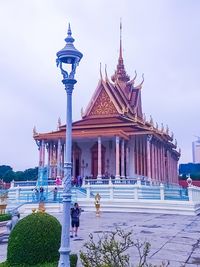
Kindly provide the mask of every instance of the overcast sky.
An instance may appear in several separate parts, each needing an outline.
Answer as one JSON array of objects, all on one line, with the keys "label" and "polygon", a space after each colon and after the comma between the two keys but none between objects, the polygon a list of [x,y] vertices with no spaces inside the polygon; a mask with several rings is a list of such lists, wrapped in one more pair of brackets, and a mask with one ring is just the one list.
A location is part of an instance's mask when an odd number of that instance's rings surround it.
[{"label": "overcast sky", "polygon": [[152,116],[155,122],[167,124],[177,140],[182,152],[180,162],[192,162],[191,144],[196,135],[200,135],[199,117],[200,109],[200,0],[120,0],[27,0],[0,0],[0,114],[0,165],[5,164],[10,165],[16,170],[21,170],[38,165],[38,152],[37,147],[32,137],[32,130],[35,124],[38,132],[45,132],[56,130],[58,117],[65,123],[66,103],[66,94],[61,81],[62,77],[55,64],[56,54],[65,44],[64,39],[67,34],[67,26],[70,21],[76,48],[82,52],[84,56],[78,68],[76,77],[78,81],[73,94],[73,120],[80,119],[81,106],[85,109],[97,85],[99,78],[99,63],[106,64],[109,77],[113,74],[116,67],[119,50],[119,22],[121,16],[123,24],[123,53],[126,71],[132,78],[136,69],[138,74],[137,83],[141,81],[142,72],[146,75],[142,93],[143,110],[147,117]]}]

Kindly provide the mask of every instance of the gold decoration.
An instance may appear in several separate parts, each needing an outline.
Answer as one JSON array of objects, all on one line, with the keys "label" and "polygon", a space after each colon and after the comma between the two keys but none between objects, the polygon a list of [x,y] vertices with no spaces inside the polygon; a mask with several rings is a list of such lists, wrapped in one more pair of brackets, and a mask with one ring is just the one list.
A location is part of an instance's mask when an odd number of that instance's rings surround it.
[{"label": "gold decoration", "polygon": [[169,134],[169,128],[167,124],[166,127],[166,134]]},{"label": "gold decoration", "polygon": [[45,206],[44,202],[41,202],[39,203],[38,212],[40,212],[44,213],[45,211]]},{"label": "gold decoration", "polygon": [[83,119],[84,113],[83,107],[82,106],[81,111],[81,116]]},{"label": "gold decoration", "polygon": [[164,132],[164,126],[162,122],[161,125],[161,132]]},{"label": "gold decoration", "polygon": [[61,118],[59,116],[57,124],[57,130],[58,128],[58,131],[61,126]]},{"label": "gold decoration", "polygon": [[154,125],[154,124],[152,116],[150,114],[150,123],[153,127]]},{"label": "gold decoration", "polygon": [[99,193],[97,193],[95,197],[95,204],[96,212],[96,216],[100,216],[100,201],[101,197]]},{"label": "gold decoration", "polygon": [[104,89],[100,92],[100,93],[89,115],[105,115],[116,114],[118,113],[115,107],[110,98]]},{"label": "gold decoration", "polygon": [[34,126],[33,131],[33,136],[34,136],[38,134],[36,130],[36,126]]}]

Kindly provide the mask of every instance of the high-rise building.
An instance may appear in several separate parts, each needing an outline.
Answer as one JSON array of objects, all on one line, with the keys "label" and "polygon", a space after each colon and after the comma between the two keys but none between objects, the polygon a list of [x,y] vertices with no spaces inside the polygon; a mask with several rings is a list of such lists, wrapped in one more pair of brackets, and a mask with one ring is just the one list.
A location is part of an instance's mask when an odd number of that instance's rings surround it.
[{"label": "high-rise building", "polygon": [[192,142],[192,146],[193,160],[194,163],[200,163],[200,136],[196,137],[198,138],[196,141]]}]

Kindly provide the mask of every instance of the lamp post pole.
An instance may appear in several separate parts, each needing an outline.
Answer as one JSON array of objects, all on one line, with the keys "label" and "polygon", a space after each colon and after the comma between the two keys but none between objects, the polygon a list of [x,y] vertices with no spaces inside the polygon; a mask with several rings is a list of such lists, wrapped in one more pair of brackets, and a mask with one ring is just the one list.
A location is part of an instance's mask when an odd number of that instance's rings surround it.
[{"label": "lamp post pole", "polygon": [[[58,267],[70,267],[70,257],[69,259],[70,251],[70,217],[71,195],[71,184],[72,164],[71,160],[72,140],[72,93],[74,88],[74,84],[78,81],[74,80],[76,68],[83,55],[75,48],[73,44],[74,40],[71,34],[71,29],[69,24],[67,39],[65,39],[66,43],[65,47],[57,53],[57,66],[59,66],[63,77],[62,81],[65,86],[67,97],[66,123],[66,147],[64,168],[63,199],[63,219],[62,223],[61,244],[59,251],[60,253],[60,257]],[[69,70],[65,70],[64,65],[71,68]]]}]

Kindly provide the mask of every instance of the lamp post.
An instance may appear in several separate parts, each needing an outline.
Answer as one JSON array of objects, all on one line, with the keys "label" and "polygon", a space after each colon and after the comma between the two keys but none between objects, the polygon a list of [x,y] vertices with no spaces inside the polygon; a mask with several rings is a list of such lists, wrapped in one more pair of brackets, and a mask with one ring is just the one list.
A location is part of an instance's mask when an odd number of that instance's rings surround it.
[{"label": "lamp post", "polygon": [[62,223],[61,244],[59,251],[60,253],[60,257],[58,267],[70,267],[70,262],[69,258],[70,250],[70,217],[71,195],[71,182],[72,164],[71,160],[72,140],[72,94],[74,86],[76,82],[75,77],[76,68],[82,57],[82,53],[77,50],[73,45],[74,39],[71,32],[70,24],[69,23],[68,31],[68,35],[66,39],[65,38],[66,43],[65,47],[58,52],[57,53],[57,57],[56,62],[60,69],[63,76],[63,80],[62,81],[65,87],[67,95],[66,125],[66,149],[64,166],[63,201],[63,219]]}]

